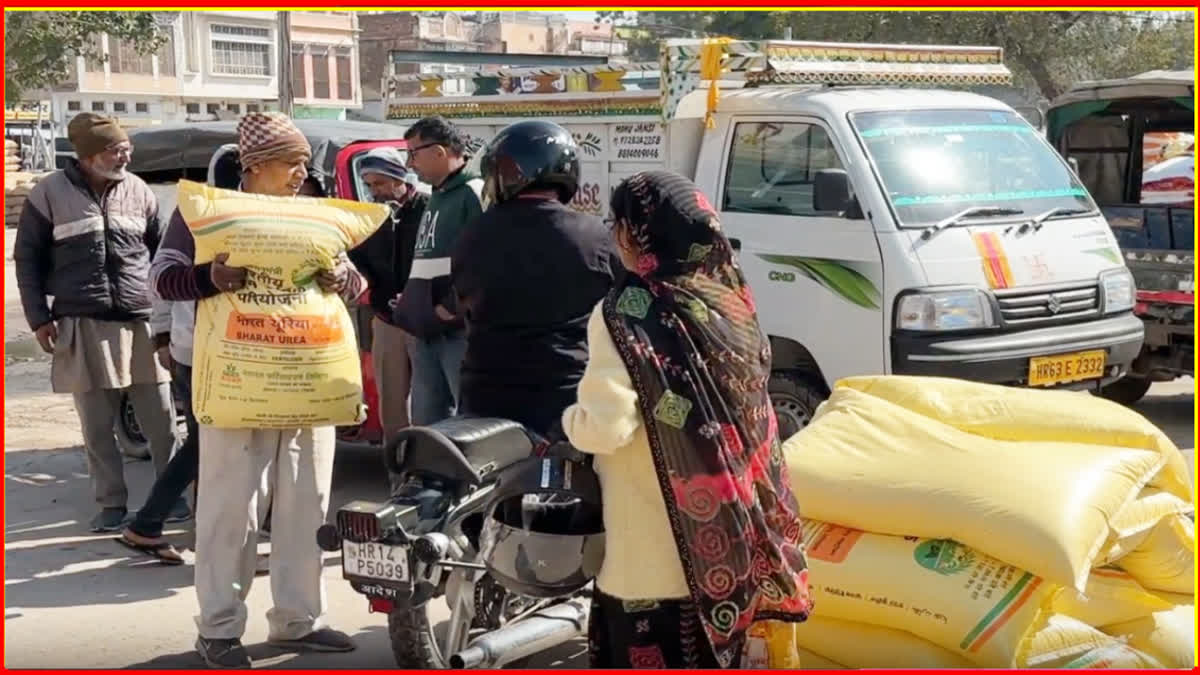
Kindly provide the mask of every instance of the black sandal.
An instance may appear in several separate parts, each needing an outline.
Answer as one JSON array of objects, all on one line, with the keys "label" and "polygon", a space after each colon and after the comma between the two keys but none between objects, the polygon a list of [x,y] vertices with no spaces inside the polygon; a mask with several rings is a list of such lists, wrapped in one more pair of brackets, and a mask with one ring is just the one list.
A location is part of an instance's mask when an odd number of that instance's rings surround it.
[{"label": "black sandal", "polygon": [[123,532],[121,536],[116,538],[115,541],[130,549],[157,559],[162,565],[175,566],[182,565],[185,561],[180,553],[169,542],[161,541],[153,544],[141,543],[128,538],[128,532]]}]

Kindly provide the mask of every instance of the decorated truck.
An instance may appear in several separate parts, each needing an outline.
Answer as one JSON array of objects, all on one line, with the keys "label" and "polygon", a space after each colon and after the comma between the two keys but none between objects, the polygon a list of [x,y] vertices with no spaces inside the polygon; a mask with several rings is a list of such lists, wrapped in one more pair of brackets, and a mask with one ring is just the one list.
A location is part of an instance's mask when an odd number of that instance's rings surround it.
[{"label": "decorated truck", "polygon": [[1081,83],[1053,101],[1047,115],[1049,140],[1077,169],[1079,178],[1097,200],[1120,245],[1123,258],[1134,275],[1137,291],[1135,312],[1145,323],[1145,343],[1129,374],[1101,390],[1105,396],[1131,405],[1145,394],[1153,382],[1194,375],[1194,70],[1182,71],[1153,71],[1126,79]]},{"label": "decorated truck", "polygon": [[[713,202],[756,295],[760,322],[772,339],[774,368],[770,389],[784,437],[804,426],[837,379],[860,374],[932,375],[1023,386],[1097,388],[1125,376],[1144,339],[1142,322],[1133,315],[1134,287],[1114,236],[1087,190],[1043,136],[1008,105],[961,89],[1010,83],[1001,48],[821,43],[785,41],[671,40],[664,43],[659,63],[391,77],[384,84],[388,121],[405,127],[425,115],[444,114],[482,143],[514,120],[545,117],[571,129],[580,147],[582,186],[571,207],[593,214],[606,215],[610,193],[622,179],[644,169],[667,168],[692,178]],[[416,82],[417,96],[394,95]]]}]

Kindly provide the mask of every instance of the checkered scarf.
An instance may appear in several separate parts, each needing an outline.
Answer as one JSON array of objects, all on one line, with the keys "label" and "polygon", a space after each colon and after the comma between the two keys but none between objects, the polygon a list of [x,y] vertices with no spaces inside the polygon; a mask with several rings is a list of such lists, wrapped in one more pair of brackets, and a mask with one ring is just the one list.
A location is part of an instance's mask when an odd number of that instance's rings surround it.
[{"label": "checkered scarf", "polygon": [[725,668],[738,667],[748,627],[757,620],[805,621],[811,608],[799,510],[790,488],[767,384],[771,367],[770,343],[758,324],[752,295],[711,205],[693,182],[668,171],[637,173],[615,189],[611,205],[616,225],[629,233],[639,255],[636,274],[630,274],[606,297],[602,312],[636,390],[662,494],[690,590],[717,661]]},{"label": "checkered scarf", "polygon": [[241,167],[245,170],[264,162],[285,157],[294,152],[303,151],[311,155],[311,147],[307,139],[286,114],[275,112],[254,112],[243,115],[240,119],[237,127],[239,139],[238,143]]}]

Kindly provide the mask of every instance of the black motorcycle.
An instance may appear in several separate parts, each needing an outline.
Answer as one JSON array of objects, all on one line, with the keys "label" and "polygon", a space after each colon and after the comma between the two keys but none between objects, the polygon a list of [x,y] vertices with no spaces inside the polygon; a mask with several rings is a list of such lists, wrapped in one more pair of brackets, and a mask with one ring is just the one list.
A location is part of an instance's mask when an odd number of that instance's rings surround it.
[{"label": "black motorcycle", "polygon": [[[388,502],[352,501],[337,511],[334,524],[326,524],[316,533],[322,550],[342,552],[343,576],[357,592],[368,597],[370,611],[387,613],[390,641],[398,666],[406,669],[497,668],[563,644],[585,633],[590,602],[579,591],[556,597],[534,597],[508,591],[484,563],[485,523],[494,504],[495,491],[506,471],[524,462],[551,445],[514,422],[496,419],[459,417],[428,426],[407,428],[383,451],[386,467],[401,479]],[[440,631],[429,618],[430,602],[444,597],[450,609],[449,623]]]}]

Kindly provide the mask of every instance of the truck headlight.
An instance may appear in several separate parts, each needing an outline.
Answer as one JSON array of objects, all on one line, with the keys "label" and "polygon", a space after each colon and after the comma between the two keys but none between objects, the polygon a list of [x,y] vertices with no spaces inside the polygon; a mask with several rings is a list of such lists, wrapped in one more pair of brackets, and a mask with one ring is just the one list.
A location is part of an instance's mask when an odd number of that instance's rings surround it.
[{"label": "truck headlight", "polygon": [[898,303],[896,315],[896,327],[901,330],[916,331],[950,331],[986,328],[995,325],[991,304],[987,295],[978,290],[956,290],[952,291],[939,291],[917,292],[903,296]]},{"label": "truck headlight", "polygon": [[1105,314],[1133,310],[1136,300],[1136,286],[1132,275],[1126,267],[1105,272],[1100,275],[1100,283],[1103,294],[1103,308]]}]

